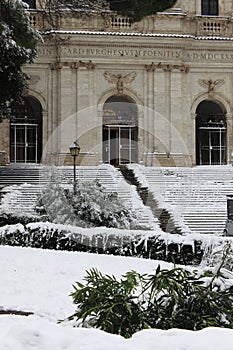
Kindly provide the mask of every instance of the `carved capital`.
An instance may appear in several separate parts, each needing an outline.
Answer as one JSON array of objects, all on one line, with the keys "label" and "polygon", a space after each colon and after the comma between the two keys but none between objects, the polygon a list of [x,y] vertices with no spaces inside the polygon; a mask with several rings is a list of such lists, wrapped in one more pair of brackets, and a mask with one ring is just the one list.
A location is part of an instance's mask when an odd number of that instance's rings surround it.
[{"label": "carved capital", "polygon": [[156,69],[157,65],[153,64],[155,63],[153,62],[149,65],[145,65],[145,68],[147,72],[154,72]]},{"label": "carved capital", "polygon": [[89,70],[91,70],[95,68],[96,64],[92,63],[92,61],[84,62],[80,60],[80,61],[77,62],[73,62],[69,63],[69,67],[72,69],[79,69],[81,67],[85,68]]},{"label": "carved capital", "polygon": [[80,62],[71,62],[70,64],[69,62],[69,67],[72,69],[78,69],[80,66]]},{"label": "carved capital", "polygon": [[50,65],[52,71],[53,70],[59,70],[63,68],[64,64],[61,62],[56,62]]},{"label": "carved capital", "polygon": [[189,72],[189,66],[187,66],[184,64],[175,65],[169,64],[162,64],[161,62],[157,64],[156,65],[153,61],[151,64],[145,66],[146,71],[150,72],[154,72],[157,69],[161,69],[166,72],[171,72],[173,70],[178,70],[185,73]]},{"label": "carved capital", "polygon": [[180,72],[188,73],[190,69],[190,67],[185,65],[186,64],[182,64],[180,65],[174,65],[173,68],[176,69],[180,70]]},{"label": "carved capital", "polygon": [[84,63],[85,67],[89,70],[93,70],[94,69],[96,65],[93,63],[91,62],[93,61],[89,61],[89,62]]},{"label": "carved capital", "polygon": [[160,68],[162,68],[164,72],[171,72],[173,70],[173,66],[168,64],[169,65],[162,65],[162,67]]}]

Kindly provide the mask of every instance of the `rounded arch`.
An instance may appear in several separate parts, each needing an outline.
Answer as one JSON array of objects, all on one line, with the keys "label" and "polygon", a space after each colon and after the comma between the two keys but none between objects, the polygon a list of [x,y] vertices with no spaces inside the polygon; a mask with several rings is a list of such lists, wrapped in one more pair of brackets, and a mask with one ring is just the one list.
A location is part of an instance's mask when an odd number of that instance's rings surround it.
[{"label": "rounded arch", "polygon": [[226,110],[226,114],[230,114],[231,112],[231,107],[229,104],[222,96],[218,95],[215,94],[210,97],[210,96],[207,92],[206,94],[202,94],[200,95],[193,101],[190,112],[191,112],[191,115],[196,116],[196,111],[199,104],[203,101],[207,100],[212,101],[220,105]]},{"label": "rounded arch", "polygon": [[[105,91],[99,99],[97,105],[98,103],[98,110],[102,110],[103,106],[107,99],[111,97],[112,96],[123,96],[118,94],[116,89],[112,88]],[[122,95],[126,96],[132,100],[138,106],[142,106],[143,104],[142,99],[135,93],[130,90],[131,89],[124,88],[124,94]]]},{"label": "rounded arch", "polygon": [[42,107],[40,101],[33,96],[29,95],[23,97],[23,104],[15,104],[12,109],[12,113],[10,127],[10,161],[16,163],[36,163],[40,162],[42,154]]},{"label": "rounded arch", "polygon": [[47,110],[47,106],[45,98],[39,93],[37,91],[30,89],[27,94],[24,95],[24,97],[31,97],[39,101],[41,105],[42,109],[42,111],[46,111]]},{"label": "rounded arch", "polygon": [[133,125],[137,126],[138,124],[138,109],[136,103],[129,96],[125,95],[112,95],[112,96],[108,98],[105,102],[103,106],[103,125],[110,124],[122,124]]},{"label": "rounded arch", "polygon": [[196,109],[195,131],[196,129],[196,165],[219,165],[226,164],[227,160],[227,129],[226,112],[225,106],[221,102],[211,99],[207,99],[200,102]]}]

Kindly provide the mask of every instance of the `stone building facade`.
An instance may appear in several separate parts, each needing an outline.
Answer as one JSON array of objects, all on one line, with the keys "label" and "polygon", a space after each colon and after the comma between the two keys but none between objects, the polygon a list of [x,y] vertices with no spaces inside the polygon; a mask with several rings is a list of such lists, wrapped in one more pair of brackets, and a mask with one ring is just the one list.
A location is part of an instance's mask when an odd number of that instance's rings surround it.
[{"label": "stone building facade", "polygon": [[75,139],[81,147],[79,163],[83,165],[97,165],[103,163],[108,163],[116,165],[133,162],[149,165],[177,166],[212,165],[231,164],[233,149],[233,6],[232,0],[178,0],[173,9],[144,18],[141,22],[134,23],[109,11],[107,7],[100,12],[95,11],[79,16],[66,14],[56,19],[56,30],[49,27],[48,20],[41,9],[41,1],[29,1],[31,25],[43,31],[43,43],[39,44],[38,57],[32,65],[24,66],[28,77],[28,89],[25,93],[25,106],[20,110],[16,107],[10,122],[5,120],[0,126],[0,151],[4,152],[7,163],[30,163],[69,164],[72,160],[69,154],[69,147]]}]

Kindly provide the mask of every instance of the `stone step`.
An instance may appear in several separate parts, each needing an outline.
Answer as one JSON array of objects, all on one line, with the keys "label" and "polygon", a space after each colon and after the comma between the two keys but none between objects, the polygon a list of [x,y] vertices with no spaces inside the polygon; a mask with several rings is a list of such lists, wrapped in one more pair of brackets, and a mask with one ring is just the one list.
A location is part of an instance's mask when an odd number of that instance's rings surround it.
[{"label": "stone step", "polygon": [[218,234],[224,230],[227,214],[227,195],[233,195],[233,170],[232,166],[222,166],[186,168],[173,168],[145,167],[137,165],[138,166],[129,166],[134,172],[141,183],[147,183],[149,188],[163,205],[175,212],[178,220],[183,221],[189,227],[191,232],[209,232]]},{"label": "stone step", "polygon": [[[3,169],[0,168],[0,186],[2,188],[2,195],[5,194],[4,201],[8,200],[8,206],[16,212],[35,214],[35,205],[38,193],[43,190],[44,186],[48,183],[50,175],[55,171],[58,176],[59,182],[65,187],[70,187],[73,183],[73,167],[58,167],[51,169],[47,167],[35,167],[31,168],[26,166],[10,166]],[[105,188],[109,192],[117,192],[119,198],[124,204],[134,208],[140,215],[139,223],[145,227],[150,228],[158,228],[158,220],[155,219],[148,208],[139,203],[140,199],[136,192],[135,188],[127,184],[122,175],[112,166],[88,167],[76,167],[77,181],[91,181],[98,180]],[[21,187],[10,186],[8,185],[18,185]],[[6,195],[10,191],[10,196]]]}]

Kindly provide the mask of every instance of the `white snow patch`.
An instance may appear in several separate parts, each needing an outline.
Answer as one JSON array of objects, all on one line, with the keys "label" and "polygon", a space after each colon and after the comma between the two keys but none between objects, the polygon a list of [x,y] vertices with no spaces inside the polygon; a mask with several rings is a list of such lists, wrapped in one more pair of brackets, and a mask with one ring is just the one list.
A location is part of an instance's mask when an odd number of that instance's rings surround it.
[{"label": "white snow patch", "polygon": [[207,328],[200,331],[192,331],[175,329],[165,330],[145,330],[134,334],[132,338],[126,340],[120,336],[109,334],[96,329],[74,328],[68,323],[57,324],[57,320],[64,318],[74,312],[75,308],[69,295],[72,290],[72,284],[83,279],[86,270],[94,267],[107,274],[113,274],[119,277],[127,271],[135,270],[141,273],[152,273],[160,263],[162,268],[170,268],[173,264],[136,258],[128,258],[81,253],[50,251],[37,249],[5,247],[0,246],[0,272],[1,276],[0,293],[0,302],[3,309],[12,308],[25,311],[32,311],[35,315],[26,317],[10,315],[0,315],[0,350],[7,350],[93,350],[186,350],[232,350],[233,330],[218,328]]}]

